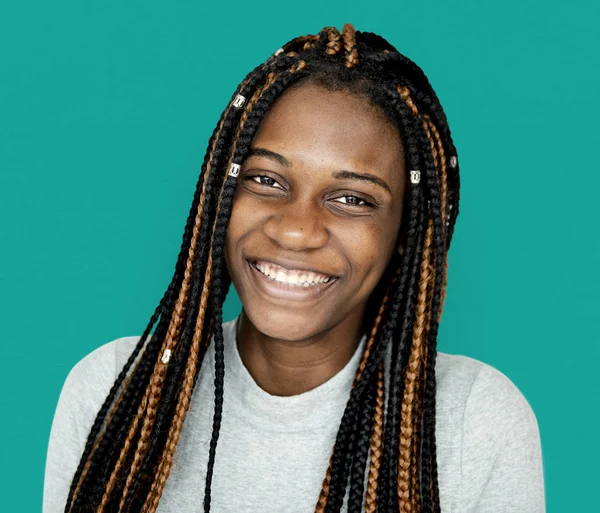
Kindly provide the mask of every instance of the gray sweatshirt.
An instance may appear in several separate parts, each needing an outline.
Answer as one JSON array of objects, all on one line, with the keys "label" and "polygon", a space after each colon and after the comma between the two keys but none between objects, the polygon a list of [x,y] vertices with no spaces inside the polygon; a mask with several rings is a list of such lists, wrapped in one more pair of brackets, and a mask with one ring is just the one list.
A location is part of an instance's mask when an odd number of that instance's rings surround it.
[{"label": "gray sweatshirt", "polygon": [[[211,512],[220,513],[260,512],[313,513],[365,341],[364,336],[353,357],[339,373],[315,389],[295,396],[283,397],[270,395],[257,385],[241,360],[235,340],[238,317],[224,324],[225,350],[225,375],[223,417],[217,449],[212,486]],[[436,436],[441,513],[545,513],[543,465],[539,429],[535,415],[524,396],[508,377],[490,365],[468,357],[438,352],[436,364]],[[68,374],[59,397],[50,434],[45,473],[43,513],[63,513],[71,481],[95,417],[117,376],[140,337],[135,336],[119,338],[96,349],[79,361]],[[174,461],[159,504],[158,513],[194,513],[202,511],[206,471],[212,429],[214,380],[214,353],[210,350],[196,385],[174,457]]]}]

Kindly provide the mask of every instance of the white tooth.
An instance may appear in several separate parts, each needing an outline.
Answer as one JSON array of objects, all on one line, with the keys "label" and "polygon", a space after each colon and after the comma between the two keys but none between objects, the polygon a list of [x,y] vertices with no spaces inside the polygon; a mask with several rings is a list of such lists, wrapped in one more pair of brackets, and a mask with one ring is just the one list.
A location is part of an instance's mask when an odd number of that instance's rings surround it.
[{"label": "white tooth", "polygon": [[327,276],[319,275],[309,271],[289,271],[283,270],[278,266],[271,265],[267,263],[260,262],[256,262],[255,265],[258,270],[270,278],[277,281],[283,282],[306,287],[329,282],[331,278]]}]

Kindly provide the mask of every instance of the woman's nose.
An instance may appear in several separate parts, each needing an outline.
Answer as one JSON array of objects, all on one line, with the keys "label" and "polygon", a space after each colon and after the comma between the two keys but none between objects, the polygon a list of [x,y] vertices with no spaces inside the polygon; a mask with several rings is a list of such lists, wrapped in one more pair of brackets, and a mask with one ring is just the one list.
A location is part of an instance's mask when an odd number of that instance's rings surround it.
[{"label": "woman's nose", "polygon": [[307,249],[314,249],[324,246],[328,240],[328,232],[323,223],[322,212],[312,206],[302,206],[297,203],[290,203],[282,206],[268,218],[263,228],[266,235],[282,247],[288,249],[297,251]]}]

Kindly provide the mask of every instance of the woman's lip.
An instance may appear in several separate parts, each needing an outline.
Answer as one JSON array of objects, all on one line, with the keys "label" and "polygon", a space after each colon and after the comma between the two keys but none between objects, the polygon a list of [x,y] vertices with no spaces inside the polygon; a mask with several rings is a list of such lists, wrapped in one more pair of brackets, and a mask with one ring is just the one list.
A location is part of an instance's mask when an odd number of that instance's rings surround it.
[{"label": "woman's lip", "polygon": [[318,275],[334,279],[338,277],[337,276],[310,269],[300,268],[294,268],[286,267],[280,264],[267,260],[247,259],[252,265],[256,266],[260,261],[265,265],[270,265],[276,268],[280,268],[284,270],[284,272],[297,272],[301,273],[303,272],[308,273],[312,273]]},{"label": "woman's lip", "polygon": [[257,287],[262,294],[272,298],[287,299],[297,301],[306,301],[316,299],[320,297],[334,285],[339,280],[334,277],[331,281],[306,287],[292,284],[278,282],[269,278],[258,270],[251,261],[246,260],[250,269],[250,272]]}]

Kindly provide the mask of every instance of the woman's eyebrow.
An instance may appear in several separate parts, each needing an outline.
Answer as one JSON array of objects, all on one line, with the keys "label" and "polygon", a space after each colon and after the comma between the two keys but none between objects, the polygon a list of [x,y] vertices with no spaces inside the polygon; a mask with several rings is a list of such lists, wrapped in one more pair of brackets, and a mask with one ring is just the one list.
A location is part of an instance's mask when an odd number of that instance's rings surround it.
[{"label": "woman's eyebrow", "polygon": [[[336,179],[342,180],[346,179],[369,182],[378,186],[388,192],[389,195],[392,196],[392,191],[386,182],[382,179],[374,175],[367,173],[358,173],[346,170],[339,170],[332,173],[332,177]],[[247,158],[254,156],[259,157],[263,157],[274,161],[286,167],[291,167],[292,165],[290,161],[283,156],[265,148],[255,147],[250,149]]]},{"label": "woman's eyebrow", "polygon": [[392,192],[390,188],[386,182],[382,179],[374,175],[366,173],[358,173],[350,171],[344,170],[333,172],[332,176],[337,179],[347,179],[370,182],[382,188],[388,192],[392,197]]},{"label": "woman's eyebrow", "polygon": [[250,148],[247,158],[254,156],[267,158],[273,160],[282,165],[286,167],[292,167],[292,163],[283,156],[279,154],[264,148],[256,147],[254,148]]}]

